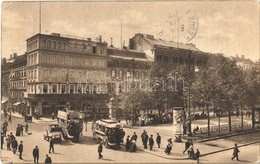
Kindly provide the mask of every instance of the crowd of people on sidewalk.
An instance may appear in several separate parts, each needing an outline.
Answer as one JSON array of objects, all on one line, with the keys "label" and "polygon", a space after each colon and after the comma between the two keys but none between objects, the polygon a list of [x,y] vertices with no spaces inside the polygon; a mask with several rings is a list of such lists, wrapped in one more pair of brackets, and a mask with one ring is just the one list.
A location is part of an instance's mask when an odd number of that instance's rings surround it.
[{"label": "crowd of people on sidewalk", "polygon": [[[13,132],[11,132],[8,134],[7,135],[8,128],[8,124],[11,123],[12,123],[11,116],[11,111],[10,113],[8,122],[6,119],[4,122],[3,122],[1,134],[1,149],[4,150],[4,145],[6,141],[6,150],[8,151],[12,151],[14,155],[18,150],[19,154],[19,159],[22,160],[23,160],[24,145],[23,140],[20,140],[20,144],[17,143],[19,143],[17,139],[18,138],[22,137],[24,134],[24,127],[25,129],[25,133],[29,134],[28,135],[32,134],[28,132],[29,126],[27,121],[25,124],[26,125],[17,124],[15,136],[14,136]],[[37,145],[33,150],[32,154],[34,159],[34,163],[39,163],[39,149]],[[50,158],[48,154],[46,154],[45,163],[48,164],[52,163],[51,156]],[[50,151],[54,152],[54,145],[51,139],[50,142],[50,146],[49,153],[51,153]],[[7,117],[6,115],[5,117]]]}]

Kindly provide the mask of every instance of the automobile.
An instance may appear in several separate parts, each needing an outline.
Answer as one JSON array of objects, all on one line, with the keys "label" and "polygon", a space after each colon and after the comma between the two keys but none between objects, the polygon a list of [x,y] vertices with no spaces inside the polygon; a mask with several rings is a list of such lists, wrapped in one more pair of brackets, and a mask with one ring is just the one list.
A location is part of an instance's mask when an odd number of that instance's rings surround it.
[{"label": "automobile", "polygon": [[62,140],[62,127],[58,124],[51,124],[47,126],[47,129],[45,133],[44,134],[44,140],[50,141],[48,140],[53,139],[53,142],[58,142],[59,144]]}]

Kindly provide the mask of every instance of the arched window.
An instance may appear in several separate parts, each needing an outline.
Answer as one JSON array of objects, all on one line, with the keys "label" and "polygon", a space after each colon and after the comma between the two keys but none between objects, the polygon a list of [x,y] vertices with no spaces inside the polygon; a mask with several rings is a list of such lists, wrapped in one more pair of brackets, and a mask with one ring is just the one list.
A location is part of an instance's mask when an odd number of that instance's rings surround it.
[{"label": "arched window", "polygon": [[58,50],[61,50],[61,44],[62,43],[58,42],[57,47]]},{"label": "arched window", "polygon": [[51,46],[51,41],[49,39],[47,42],[47,48],[49,48],[50,50]]},{"label": "arched window", "polygon": [[42,40],[42,48],[46,48],[46,41],[44,40]]},{"label": "arched window", "polygon": [[54,40],[52,44],[52,49],[56,49],[56,42]]}]

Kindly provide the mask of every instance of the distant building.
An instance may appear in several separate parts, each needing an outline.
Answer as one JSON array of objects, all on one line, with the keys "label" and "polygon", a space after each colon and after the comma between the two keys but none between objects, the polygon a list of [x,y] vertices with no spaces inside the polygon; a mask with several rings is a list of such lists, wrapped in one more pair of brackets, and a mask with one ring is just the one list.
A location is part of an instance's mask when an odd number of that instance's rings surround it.
[{"label": "distant building", "polygon": [[[145,79],[150,79],[150,70],[153,63],[153,61],[149,59],[145,53],[141,51],[134,50],[130,50],[125,47],[121,49],[110,47],[109,46],[108,51],[108,63],[107,65],[108,69],[107,69],[110,81],[109,80],[108,88],[112,88],[108,91],[112,96],[112,101],[114,101],[114,104],[112,108],[109,108],[115,110],[118,112],[112,111],[109,112],[113,115],[113,114],[117,113],[117,118],[118,117],[123,115],[122,111],[122,93],[132,91],[132,87],[135,86],[135,88],[139,88],[140,86],[141,81]],[[123,109],[125,113],[128,110],[130,111],[130,109]],[[115,118],[116,116],[111,116]]]},{"label": "distant building", "polygon": [[129,48],[135,50],[143,51],[153,59],[155,63],[159,62],[164,64],[176,66],[185,65],[191,64],[192,67],[198,66],[199,68],[202,67],[207,67],[207,61],[209,57],[208,53],[203,52],[197,48],[194,44],[191,43],[187,44],[172,42],[154,38],[154,35],[142,34],[139,33],[129,40]]},{"label": "distant building", "polygon": [[21,113],[25,111],[26,106],[26,102],[24,98],[24,96],[26,92],[27,80],[26,82],[27,63],[27,54],[25,54],[18,56],[15,53],[12,59],[9,60],[13,62],[9,65],[10,74],[9,78],[10,82],[10,92],[9,99],[12,104],[12,109],[13,107],[14,111]]},{"label": "distant building", "polygon": [[101,36],[98,41],[93,41],[89,38],[81,38],[61,35],[53,32],[51,35],[39,34],[33,36],[27,40],[27,95],[27,99],[31,114],[37,112],[44,116],[50,115],[54,112],[55,114],[60,109],[64,109],[65,106],[73,110],[84,111],[93,110],[93,112],[100,109],[108,111],[107,104],[107,100],[106,85],[101,82],[99,83],[95,82],[95,79],[100,78],[106,78],[107,58],[107,43],[102,41]]},{"label": "distant building", "polygon": [[8,59],[4,58],[2,58],[1,71],[1,100],[7,100],[9,98],[10,90],[10,80],[9,82],[10,71],[9,67],[10,63],[9,64]]},{"label": "distant building", "polygon": [[252,60],[248,59],[247,60],[243,54],[240,58],[237,54],[235,57],[231,57],[230,56],[231,60],[236,61],[236,64],[241,68],[244,70],[250,69],[256,66],[256,65]]}]

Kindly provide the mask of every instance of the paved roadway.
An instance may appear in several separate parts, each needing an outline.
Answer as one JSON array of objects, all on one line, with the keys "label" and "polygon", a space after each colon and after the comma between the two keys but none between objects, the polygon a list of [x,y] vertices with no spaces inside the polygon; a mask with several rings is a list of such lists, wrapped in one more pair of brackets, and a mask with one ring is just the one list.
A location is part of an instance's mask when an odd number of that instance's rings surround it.
[{"label": "paved roadway", "polygon": [[[139,150],[135,153],[125,152],[123,146],[121,150],[104,149],[103,153],[104,159],[99,161],[98,157],[97,148],[98,145],[93,141],[90,128],[90,124],[88,124],[88,131],[85,132],[79,143],[73,143],[69,141],[64,141],[60,144],[55,144],[55,153],[50,155],[52,159],[55,163],[96,163],[141,163],[192,163],[196,163],[196,161],[186,159],[187,155],[182,153],[184,147],[184,143],[174,143],[173,151],[170,157],[163,152],[166,145],[166,140],[172,136],[170,125],[166,125],[149,127],[133,127],[125,128],[126,134],[131,136],[135,130],[138,136],[137,146]],[[2,150],[2,162],[7,163],[11,162],[18,163],[33,163],[32,152],[33,148],[38,145],[40,149],[40,162],[44,162],[45,156],[48,151],[49,143],[43,139],[43,132],[46,130],[47,122],[29,123],[29,129],[32,135],[25,135],[17,138],[19,143],[22,139],[24,142],[24,154],[23,156],[24,160],[19,160],[18,152],[16,156],[10,151],[6,151],[6,145],[4,145],[4,150]],[[162,148],[160,149],[156,148],[152,151],[142,149],[140,136],[144,128],[149,134],[153,134],[155,137],[157,132],[161,133],[162,139]],[[199,148],[202,154],[213,151],[220,150],[224,148],[232,147],[234,141],[226,140],[218,140],[204,143],[195,143],[195,148]],[[256,144],[255,146],[240,147],[241,162],[245,162],[256,163],[259,157],[259,148]],[[201,158],[201,163],[220,163],[218,162],[226,163],[232,162],[230,159],[232,154],[232,150],[205,156]],[[13,118],[13,123],[9,125],[8,130],[14,133],[17,123],[21,123],[24,124],[23,120],[18,118]],[[259,132],[256,136],[260,136]]]}]

